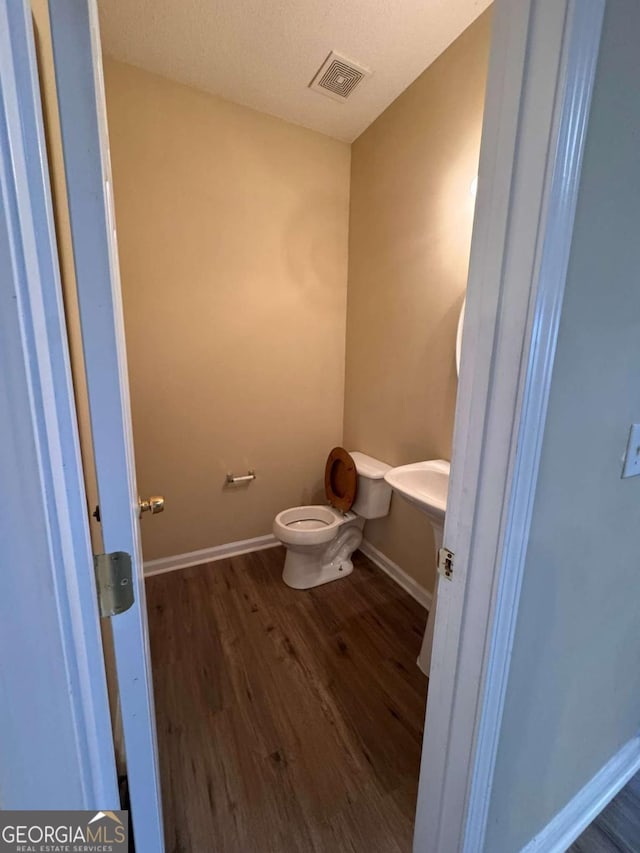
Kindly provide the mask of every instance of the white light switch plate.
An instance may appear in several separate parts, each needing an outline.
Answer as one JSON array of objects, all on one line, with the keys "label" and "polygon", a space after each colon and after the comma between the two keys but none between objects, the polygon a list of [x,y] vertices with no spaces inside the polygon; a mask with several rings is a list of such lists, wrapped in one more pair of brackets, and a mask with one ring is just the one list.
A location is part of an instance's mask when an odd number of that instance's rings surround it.
[{"label": "white light switch plate", "polygon": [[640,475],[640,424],[632,424],[629,435],[629,437],[622,475],[622,479]]}]

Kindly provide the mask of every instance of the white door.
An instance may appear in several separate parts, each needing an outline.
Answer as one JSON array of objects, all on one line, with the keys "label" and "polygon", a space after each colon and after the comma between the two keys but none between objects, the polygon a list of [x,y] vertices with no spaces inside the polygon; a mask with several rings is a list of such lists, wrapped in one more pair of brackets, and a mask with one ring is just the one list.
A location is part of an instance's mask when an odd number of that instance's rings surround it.
[{"label": "white door", "polygon": [[0,0],[0,809],[80,809],[111,810],[120,808],[78,435],[61,292],[31,17],[29,3]]},{"label": "white door", "polygon": [[103,539],[105,553],[120,551],[131,555],[135,600],[130,609],[112,618],[112,623],[134,834],[137,849],[149,853],[164,850],[155,720],[136,485],[117,249],[111,187],[111,178],[97,9],[94,1],[56,0],[50,4],[51,27],[77,285]]}]

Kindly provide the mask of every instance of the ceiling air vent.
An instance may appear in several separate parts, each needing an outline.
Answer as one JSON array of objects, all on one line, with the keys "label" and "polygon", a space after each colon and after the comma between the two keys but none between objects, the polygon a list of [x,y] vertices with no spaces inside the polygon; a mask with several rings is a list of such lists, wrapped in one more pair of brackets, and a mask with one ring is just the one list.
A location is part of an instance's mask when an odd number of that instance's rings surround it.
[{"label": "ceiling air vent", "polygon": [[371,72],[340,55],[332,51],[318,71],[310,84],[310,88],[338,101],[344,101],[351,95],[354,90]]}]

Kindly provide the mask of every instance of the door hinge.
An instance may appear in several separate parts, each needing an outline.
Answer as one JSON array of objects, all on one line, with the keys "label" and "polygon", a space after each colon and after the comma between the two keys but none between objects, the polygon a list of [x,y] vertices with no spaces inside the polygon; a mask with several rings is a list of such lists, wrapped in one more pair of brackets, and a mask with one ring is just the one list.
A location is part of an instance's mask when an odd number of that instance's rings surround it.
[{"label": "door hinge", "polygon": [[124,612],[130,608],[134,602],[134,587],[132,579],[132,564],[131,557],[128,553],[121,551],[116,551],[111,553],[94,555],[94,564],[100,612],[102,617],[112,616]]},{"label": "door hinge", "polygon": [[438,556],[438,573],[447,579],[451,580],[453,575],[454,563],[455,556],[453,552],[443,547],[439,549]]}]

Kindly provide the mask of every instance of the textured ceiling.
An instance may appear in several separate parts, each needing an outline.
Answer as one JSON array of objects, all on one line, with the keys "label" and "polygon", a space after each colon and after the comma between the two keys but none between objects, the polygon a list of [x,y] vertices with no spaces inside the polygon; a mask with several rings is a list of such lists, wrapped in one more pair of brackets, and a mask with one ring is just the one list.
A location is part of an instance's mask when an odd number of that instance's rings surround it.
[{"label": "textured ceiling", "polygon": [[[192,86],[349,142],[354,140],[489,4],[489,0],[99,0],[103,48],[108,55],[187,85]],[[342,104],[307,88],[312,77],[332,49],[374,72]]]}]

